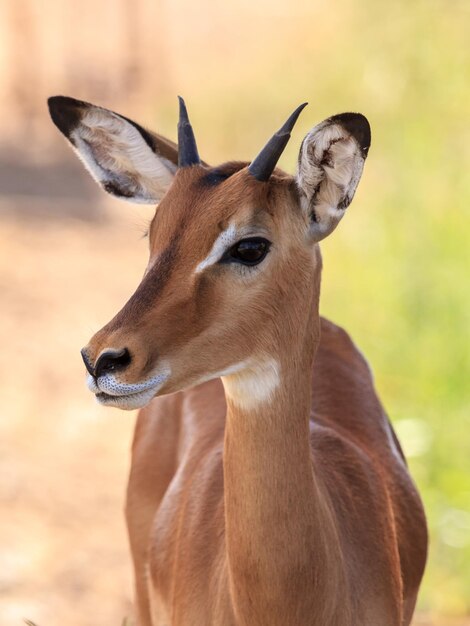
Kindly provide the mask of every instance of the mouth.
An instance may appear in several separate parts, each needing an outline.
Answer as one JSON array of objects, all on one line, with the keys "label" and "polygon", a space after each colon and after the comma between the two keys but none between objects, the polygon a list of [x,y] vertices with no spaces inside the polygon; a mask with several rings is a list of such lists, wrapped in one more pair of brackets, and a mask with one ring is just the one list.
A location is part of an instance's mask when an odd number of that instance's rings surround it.
[{"label": "mouth", "polygon": [[91,375],[87,375],[87,386],[94,395],[99,404],[106,406],[110,406],[126,410],[131,410],[144,407],[157,393],[169,376],[169,372],[164,372],[140,383],[122,383],[116,380],[112,374],[106,374],[97,380]]},{"label": "mouth", "polygon": [[154,396],[158,390],[158,386],[155,389],[124,395],[117,396],[108,394],[104,392],[95,393],[95,397],[99,404],[106,406],[110,406],[127,410],[131,410],[141,408],[147,404]]}]

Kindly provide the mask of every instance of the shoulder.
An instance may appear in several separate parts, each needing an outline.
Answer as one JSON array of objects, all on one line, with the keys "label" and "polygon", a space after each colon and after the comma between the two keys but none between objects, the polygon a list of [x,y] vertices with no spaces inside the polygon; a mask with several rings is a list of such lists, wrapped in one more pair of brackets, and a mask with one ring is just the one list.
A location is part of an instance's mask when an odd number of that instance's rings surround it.
[{"label": "shoulder", "polygon": [[346,366],[353,367],[359,370],[371,378],[372,376],[369,365],[362,353],[353,341],[348,333],[341,327],[321,316],[320,321],[320,343],[318,347],[317,358],[324,360],[334,359],[337,364],[342,363]]}]

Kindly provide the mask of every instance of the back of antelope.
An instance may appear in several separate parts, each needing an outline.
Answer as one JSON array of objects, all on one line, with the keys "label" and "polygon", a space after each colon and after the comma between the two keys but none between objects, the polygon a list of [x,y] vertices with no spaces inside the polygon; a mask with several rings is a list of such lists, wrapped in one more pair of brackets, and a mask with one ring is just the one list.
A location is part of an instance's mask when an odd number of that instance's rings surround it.
[{"label": "back of antelope", "polygon": [[49,100],[51,116],[94,178],[109,193],[128,200],[158,205],[149,230],[150,258],[142,282],[120,312],[94,336],[81,353],[88,372],[88,386],[101,404],[127,409],[141,408],[135,433],[126,512],[135,573],[138,626],[278,626],[398,626],[410,624],[426,559],[427,533],[422,505],[395,435],[376,394],[368,365],[344,331],[318,315],[321,263],[318,242],[333,231],[349,206],[360,178],[370,143],[370,128],[365,116],[349,113],[333,116],[311,129],[301,145],[295,178],[275,168],[303,105],[297,109],[251,163],[231,162],[213,168],[201,162],[184,102],[180,99],[178,145],[115,113],[87,103],[59,96]]}]

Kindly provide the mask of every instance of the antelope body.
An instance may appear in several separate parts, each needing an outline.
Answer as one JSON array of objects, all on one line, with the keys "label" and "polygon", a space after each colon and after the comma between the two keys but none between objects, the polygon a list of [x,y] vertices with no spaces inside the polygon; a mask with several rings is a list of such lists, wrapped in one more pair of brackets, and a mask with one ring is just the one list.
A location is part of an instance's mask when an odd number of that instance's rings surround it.
[{"label": "antelope body", "polygon": [[398,442],[376,394],[369,367],[344,330],[318,316],[321,264],[318,242],[333,231],[351,201],[360,178],[370,142],[369,122],[359,114],[340,114],[321,123],[306,135],[300,151],[296,178],[274,168],[302,107],[298,108],[252,163],[228,163],[213,169],[200,161],[184,103],[180,100],[179,147],[116,113],[60,95],[48,101],[52,117],[96,180],[110,193],[133,201],[159,204],[149,230],[150,259],[142,282],[120,313],[93,337],[82,353],[88,373],[88,386],[102,404],[128,409],[141,408],[135,430],[126,512],[135,573],[138,626],[398,626],[410,624],[426,559],[427,535],[423,509]]}]

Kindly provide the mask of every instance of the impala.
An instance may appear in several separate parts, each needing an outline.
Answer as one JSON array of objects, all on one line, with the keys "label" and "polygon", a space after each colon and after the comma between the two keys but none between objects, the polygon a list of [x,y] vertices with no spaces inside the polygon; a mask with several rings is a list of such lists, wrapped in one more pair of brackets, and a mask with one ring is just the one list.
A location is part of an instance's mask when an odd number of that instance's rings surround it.
[{"label": "impala", "polygon": [[318,242],[334,230],[354,196],[370,145],[370,127],[365,117],[351,112],[333,116],[312,128],[301,145],[295,178],[275,167],[303,106],[299,106],[251,163],[229,162],[213,168],[201,161],[184,102],[180,99],[178,145],[118,114],[78,100],[60,96],[48,100],[52,119],[102,188],[117,197],[158,206],[149,229],[150,258],[142,282],[120,312],[94,336],[81,353],[88,373],[87,384],[100,404],[126,409],[140,408],[134,439],[126,511],[135,575],[138,626],[398,626],[410,624],[426,559],[427,535],[424,512],[396,436],[376,394],[368,365],[345,331],[319,316],[321,257]]}]

